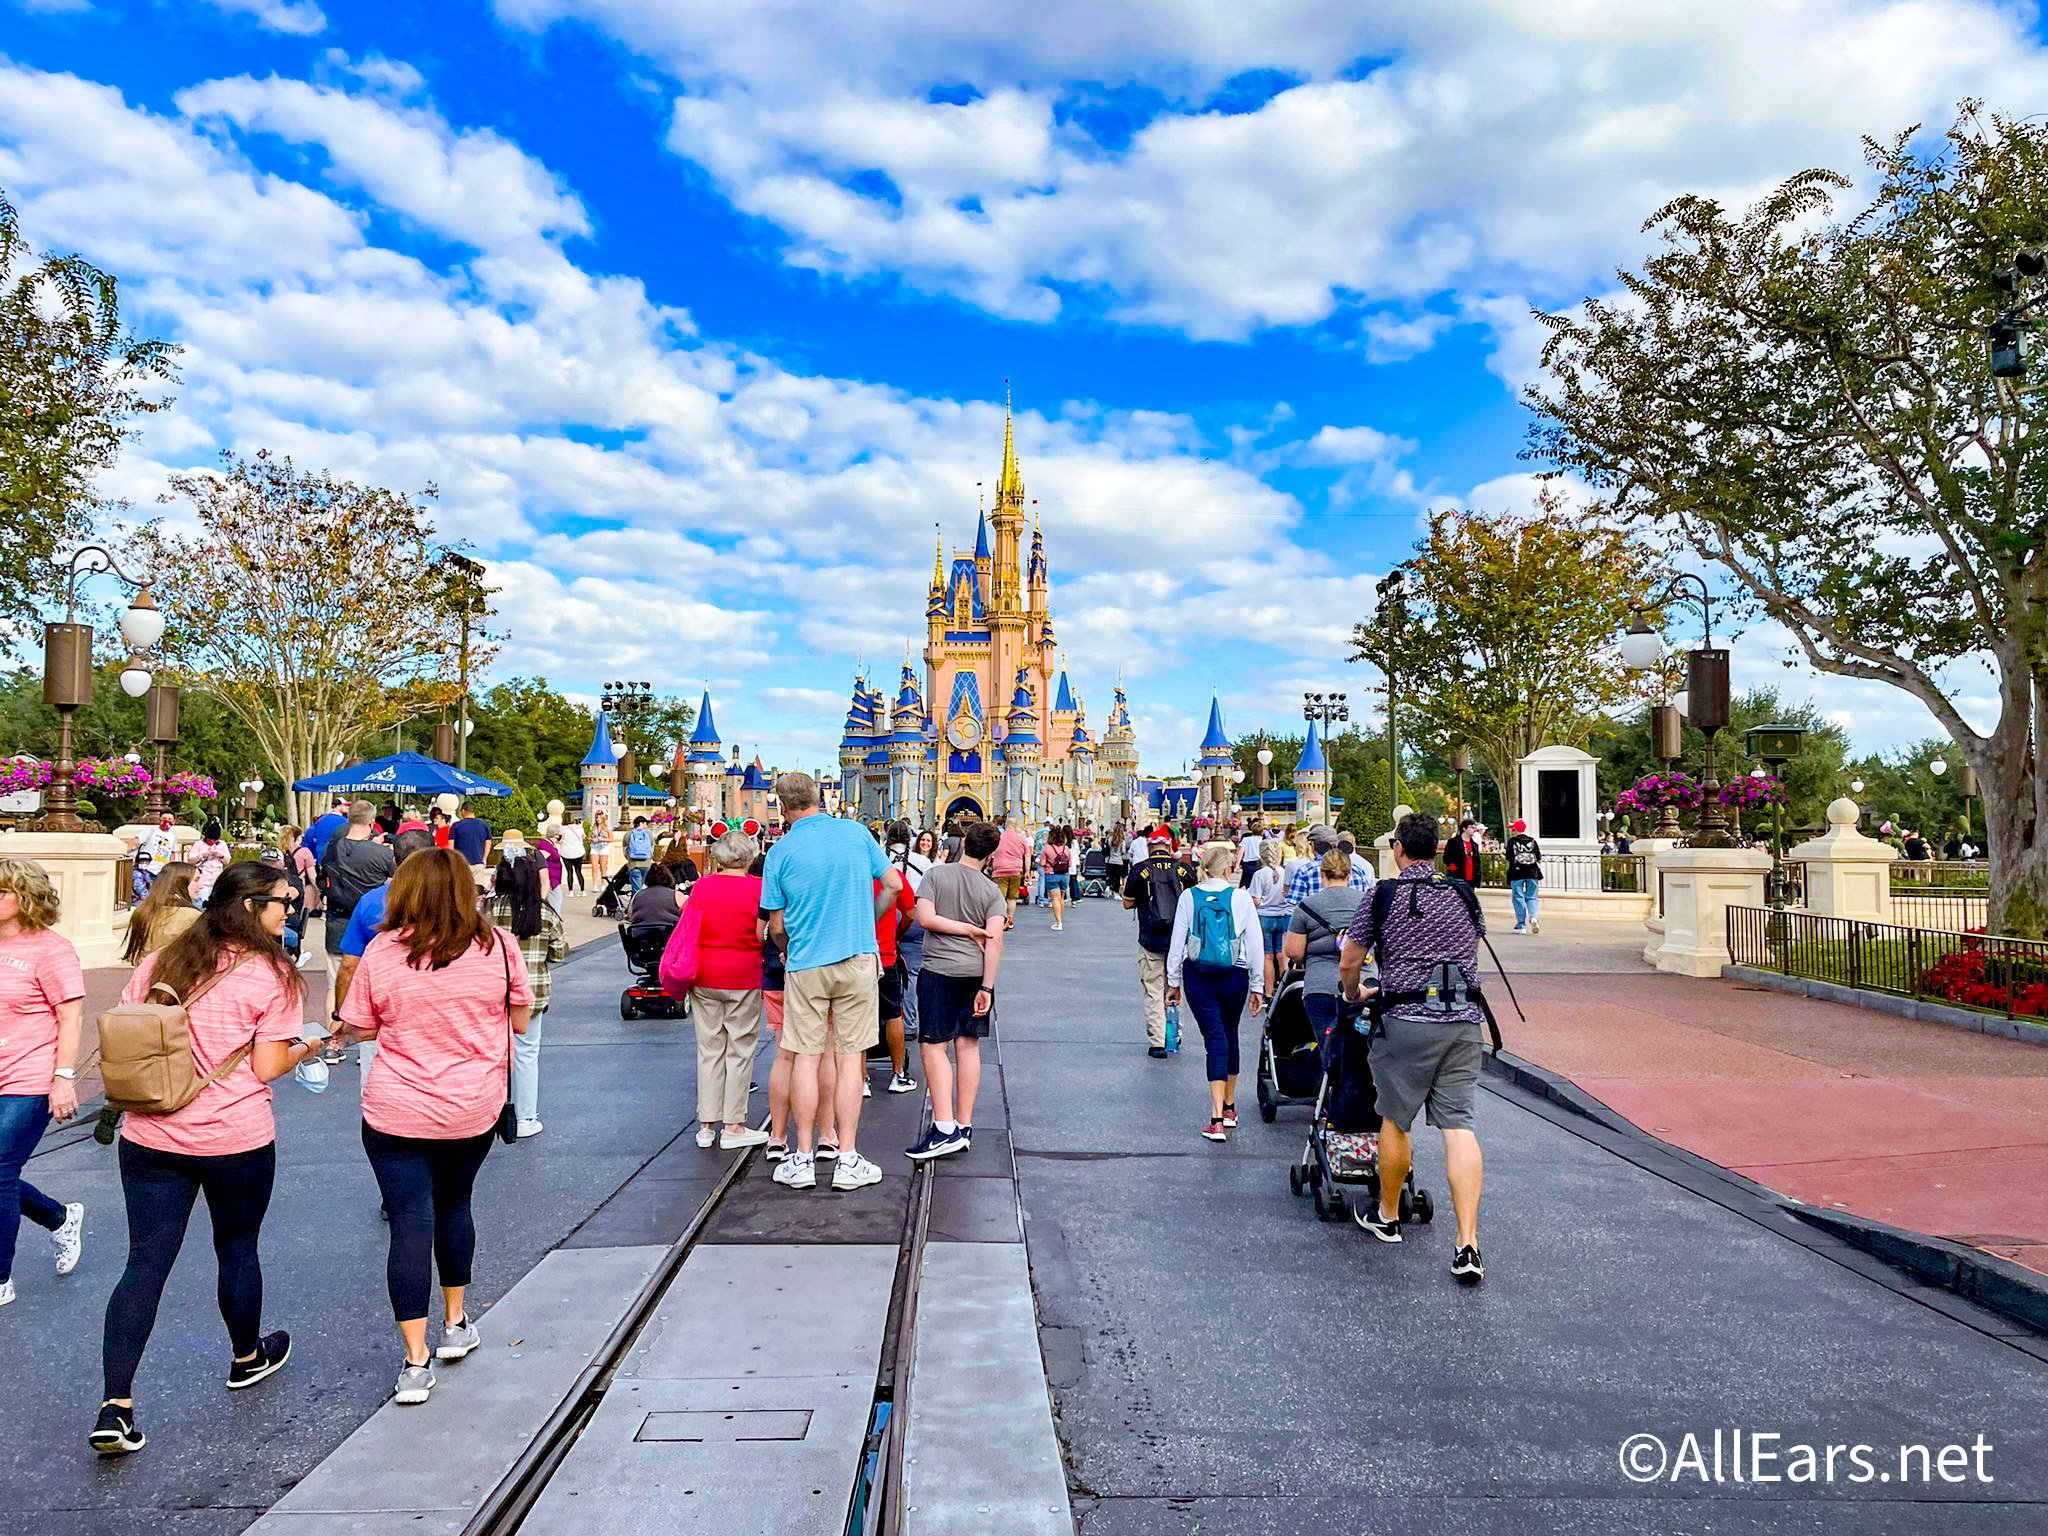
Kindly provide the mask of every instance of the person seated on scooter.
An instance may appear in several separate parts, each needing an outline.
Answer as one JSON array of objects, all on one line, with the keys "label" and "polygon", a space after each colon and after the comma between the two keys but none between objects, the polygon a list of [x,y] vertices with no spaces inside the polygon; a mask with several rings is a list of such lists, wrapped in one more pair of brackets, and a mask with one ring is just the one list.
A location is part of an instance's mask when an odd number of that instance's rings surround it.
[{"label": "person seated on scooter", "polygon": [[646,884],[632,899],[627,918],[629,927],[672,927],[681,919],[674,867],[664,863],[654,863],[647,869]]}]

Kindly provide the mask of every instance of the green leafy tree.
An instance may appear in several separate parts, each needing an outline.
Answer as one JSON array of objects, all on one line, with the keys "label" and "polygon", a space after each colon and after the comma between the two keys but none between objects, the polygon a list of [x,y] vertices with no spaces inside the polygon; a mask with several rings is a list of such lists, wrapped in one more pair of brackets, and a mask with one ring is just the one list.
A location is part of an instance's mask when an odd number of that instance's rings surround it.
[{"label": "green leafy tree", "polygon": [[[1895,686],[1929,708],[1983,784],[1990,844],[1992,927],[2048,936],[2048,789],[2037,748],[2048,719],[2048,490],[2033,420],[2048,368],[2037,350],[2022,379],[1993,378],[1986,367],[1985,328],[2007,305],[2014,252],[2048,240],[2048,123],[1980,117],[1973,102],[1935,150],[1916,148],[1915,129],[1865,148],[1879,191],[1858,217],[1837,219],[1836,200],[1852,183],[1834,170],[1806,170],[1739,215],[1704,195],[1678,198],[1648,221],[1662,245],[1641,270],[1622,273],[1626,298],[1547,318],[1546,380],[1531,390],[1531,455],[1588,479],[1619,517],[1656,530],[1722,569],[1747,607],[1780,623],[1818,671]],[[1981,665],[1994,676],[1997,720],[1982,732],[1964,715],[1962,697],[1983,687]]]},{"label": "green leafy tree", "polygon": [[[1931,737],[1890,753],[1866,756],[1844,769],[1844,776],[1864,782],[1865,790],[1859,798],[1877,827],[1891,822],[1896,836],[1908,829],[1919,831],[1937,850],[1945,850],[1953,837],[1983,846],[1984,821],[1978,807],[1966,801],[1953,743]],[[1934,775],[1931,764],[1938,760],[1944,762],[1944,774]]]},{"label": "green leafy tree", "polygon": [[1609,523],[1567,511],[1547,492],[1533,515],[1482,517],[1444,510],[1432,515],[1430,531],[1403,565],[1409,597],[1355,627],[1353,661],[1367,661],[1396,677],[1401,732],[1443,762],[1463,743],[1504,794],[1507,817],[1520,815],[1518,760],[1545,745],[1582,745],[1602,713],[1635,694],[1642,686],[1614,655],[1613,641],[1646,588],[1651,552]]},{"label": "green leafy tree", "polygon": [[28,246],[13,206],[0,193],[0,645],[19,639],[32,626],[53,589],[60,552],[90,534],[101,501],[95,488],[98,476],[114,462],[137,417],[165,408],[178,348],[134,337],[122,328],[116,278],[75,256],[41,256]]}]

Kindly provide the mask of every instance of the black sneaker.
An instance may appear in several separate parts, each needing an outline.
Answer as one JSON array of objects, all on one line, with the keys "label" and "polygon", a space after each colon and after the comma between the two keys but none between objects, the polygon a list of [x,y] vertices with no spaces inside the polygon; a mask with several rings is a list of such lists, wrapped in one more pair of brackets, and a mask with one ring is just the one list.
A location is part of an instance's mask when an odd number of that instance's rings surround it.
[{"label": "black sneaker", "polygon": [[1480,1251],[1475,1245],[1461,1245],[1456,1248],[1450,1269],[1452,1275],[1462,1283],[1468,1285],[1477,1285],[1483,1280],[1484,1274]]},{"label": "black sneaker", "polygon": [[290,1358],[292,1347],[289,1333],[279,1330],[263,1337],[253,1358],[233,1361],[226,1385],[231,1390],[240,1390],[256,1384],[283,1367]]},{"label": "black sneaker", "polygon": [[922,1161],[966,1150],[970,1144],[964,1128],[957,1128],[952,1132],[943,1132],[934,1126],[914,1145],[906,1149],[905,1155],[913,1160]]},{"label": "black sneaker", "polygon": [[133,1409],[108,1403],[102,1406],[95,1426],[89,1435],[89,1444],[100,1456],[114,1456],[130,1454],[144,1447],[147,1437],[135,1426]]},{"label": "black sneaker", "polygon": [[1383,1243],[1397,1244],[1403,1241],[1398,1219],[1389,1221],[1380,1216],[1375,1202],[1369,1198],[1363,1202],[1352,1205],[1352,1214],[1357,1225]]},{"label": "black sneaker", "polygon": [[1148,1047],[1148,1056],[1154,1059],[1166,1059],[1170,1054],[1164,1046],[1156,1045]]}]

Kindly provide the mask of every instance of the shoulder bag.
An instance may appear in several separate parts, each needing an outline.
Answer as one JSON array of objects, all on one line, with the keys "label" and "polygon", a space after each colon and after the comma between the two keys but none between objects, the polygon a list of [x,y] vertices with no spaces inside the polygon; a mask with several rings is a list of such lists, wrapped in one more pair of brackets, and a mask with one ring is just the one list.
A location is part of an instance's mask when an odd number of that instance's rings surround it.
[{"label": "shoulder bag", "polygon": [[510,971],[510,939],[500,935],[505,978],[505,1005],[508,1030],[508,1053],[506,1083],[506,1097],[496,1124],[496,1132],[499,1139],[509,1145],[516,1144],[519,1139],[517,1111],[512,1098],[513,1042],[516,1038],[511,1030],[512,982]]}]

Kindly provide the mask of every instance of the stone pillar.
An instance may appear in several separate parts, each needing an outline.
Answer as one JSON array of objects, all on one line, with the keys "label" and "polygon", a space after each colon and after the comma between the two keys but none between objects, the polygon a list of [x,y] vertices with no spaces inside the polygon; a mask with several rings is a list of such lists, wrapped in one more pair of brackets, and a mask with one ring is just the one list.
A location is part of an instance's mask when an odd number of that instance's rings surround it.
[{"label": "stone pillar", "polygon": [[[1394,853],[1395,832],[1391,830],[1374,841],[1373,848],[1373,857],[1380,879],[1395,879],[1399,872]],[[1394,822],[1397,827],[1402,818],[1412,813],[1413,807],[1404,803],[1396,806],[1393,811]]]},{"label": "stone pillar", "polygon": [[1816,915],[1885,923],[1893,922],[1890,890],[1891,866],[1898,857],[1896,849],[1862,834],[1857,826],[1861,812],[1857,804],[1845,796],[1827,806],[1828,831],[1787,851],[1786,863],[1804,863],[1804,910]]},{"label": "stone pillar", "polygon": [[118,861],[126,854],[126,844],[118,837],[103,833],[64,833],[15,831],[0,841],[0,856],[35,862],[42,867],[58,891],[61,911],[54,930],[73,942],[86,969],[119,964],[124,935],[116,926],[116,886]]},{"label": "stone pillar", "polygon": [[1662,912],[1661,889],[1662,876],[1656,863],[1656,855],[1680,846],[1680,838],[1640,838],[1632,840],[1631,852],[1647,858],[1647,875],[1653,899],[1652,914],[1643,925],[1648,936],[1643,955],[1646,962],[1655,966],[1663,940],[1665,928]]},{"label": "stone pillar", "polygon": [[1764,850],[1677,847],[1658,853],[1651,862],[1664,891],[1664,934],[1652,961],[1660,971],[1689,976],[1717,976],[1729,961],[1727,909],[1732,906],[1762,907],[1765,903],[1765,883],[1773,858]]}]

